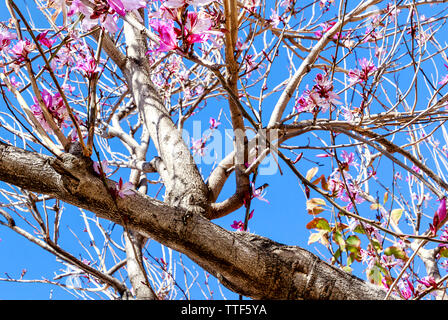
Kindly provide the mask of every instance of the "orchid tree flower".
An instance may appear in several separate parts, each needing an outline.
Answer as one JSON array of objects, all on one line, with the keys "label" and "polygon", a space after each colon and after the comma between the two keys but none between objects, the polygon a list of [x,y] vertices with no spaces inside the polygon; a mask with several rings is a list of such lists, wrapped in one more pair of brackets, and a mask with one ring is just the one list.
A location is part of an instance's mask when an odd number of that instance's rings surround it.
[{"label": "orchid tree flower", "polygon": [[447,216],[446,202],[446,198],[444,197],[440,200],[440,204],[434,215],[432,224],[430,224],[430,229],[433,235],[437,235],[436,234],[440,227],[442,227],[444,223]]}]

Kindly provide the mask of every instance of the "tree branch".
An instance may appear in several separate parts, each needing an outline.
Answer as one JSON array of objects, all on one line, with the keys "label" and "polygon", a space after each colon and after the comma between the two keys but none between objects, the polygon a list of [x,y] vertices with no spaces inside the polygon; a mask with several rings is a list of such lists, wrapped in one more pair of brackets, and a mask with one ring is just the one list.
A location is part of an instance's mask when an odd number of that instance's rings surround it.
[{"label": "tree branch", "polygon": [[[276,299],[383,299],[386,293],[382,288],[372,285],[333,266],[326,263],[313,254],[299,247],[284,245],[263,237],[243,232],[231,232],[214,224],[200,214],[193,213],[181,208],[172,206],[139,193],[114,201],[104,186],[103,181],[88,168],[89,162],[66,153],[60,160],[0,143],[0,180],[34,192],[44,193],[74,205],[91,211],[100,217],[122,225],[125,220],[127,227],[136,231],[188,256],[206,270],[218,278],[222,284],[234,291],[253,298]],[[115,182],[107,180],[108,186],[114,186]]]}]

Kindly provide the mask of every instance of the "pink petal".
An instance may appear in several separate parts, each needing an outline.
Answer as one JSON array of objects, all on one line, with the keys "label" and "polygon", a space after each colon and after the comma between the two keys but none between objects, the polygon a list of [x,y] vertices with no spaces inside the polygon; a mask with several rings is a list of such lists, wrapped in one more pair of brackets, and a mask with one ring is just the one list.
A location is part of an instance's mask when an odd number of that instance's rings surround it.
[{"label": "pink petal", "polygon": [[[436,215],[438,216],[438,220],[439,224],[443,223],[447,215],[446,204],[446,199],[444,198],[442,198],[438,210],[437,208]],[[440,227],[441,225],[437,226]]]},{"label": "pink petal", "polygon": [[126,13],[124,9],[124,5],[121,0],[107,0],[107,1],[109,4],[119,15],[124,16],[125,16]]}]

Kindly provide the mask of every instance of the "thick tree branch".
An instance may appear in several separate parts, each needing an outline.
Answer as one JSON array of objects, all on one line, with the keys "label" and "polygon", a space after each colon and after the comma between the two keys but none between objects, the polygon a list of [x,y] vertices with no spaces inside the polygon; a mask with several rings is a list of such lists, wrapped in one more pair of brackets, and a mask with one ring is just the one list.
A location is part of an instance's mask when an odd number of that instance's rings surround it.
[{"label": "thick tree branch", "polygon": [[183,140],[181,133],[176,127],[166,109],[159,93],[151,80],[150,73],[150,67],[146,55],[147,49],[145,37],[139,30],[125,21],[124,30],[127,46],[128,59],[126,64],[122,69],[136,104],[159,155],[162,158],[169,176],[167,183],[167,190],[165,200],[170,203],[184,207],[192,205],[206,213],[208,206],[208,190],[197,168],[190,151]]},{"label": "thick tree branch", "polygon": [[[91,211],[100,217],[128,227],[144,235],[187,255],[206,270],[217,277],[224,285],[234,291],[254,298],[277,299],[381,299],[385,297],[385,291],[326,263],[313,254],[299,247],[283,245],[259,236],[241,232],[230,232],[212,223],[201,215],[153,199],[139,193],[123,198],[112,199],[110,194],[104,186],[103,181],[90,170],[88,159],[76,158],[69,154],[64,155],[60,160],[0,143],[0,180],[34,192],[44,193],[74,205]],[[115,182],[108,180],[107,185],[114,186]]]}]

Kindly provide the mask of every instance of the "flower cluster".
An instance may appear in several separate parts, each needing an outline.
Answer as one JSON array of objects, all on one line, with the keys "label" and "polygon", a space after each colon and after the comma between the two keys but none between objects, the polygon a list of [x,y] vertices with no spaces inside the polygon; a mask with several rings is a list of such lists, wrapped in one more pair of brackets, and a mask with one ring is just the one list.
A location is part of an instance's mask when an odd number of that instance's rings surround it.
[{"label": "flower cluster", "polygon": [[81,71],[86,78],[91,79],[94,75],[94,74],[102,71],[102,68],[98,66],[96,59],[90,54],[84,56],[83,59],[78,60],[75,67],[72,69]]},{"label": "flower cluster", "polygon": [[71,16],[78,13],[84,15],[81,25],[82,29],[86,31],[98,25],[98,21],[109,33],[114,33],[118,31],[118,26],[117,24],[118,18],[117,14],[123,17],[127,12],[135,10],[146,6],[146,1],[142,0],[97,0],[93,1],[73,0],[69,8],[68,16]]},{"label": "flower cluster", "polygon": [[409,279],[409,274],[404,274],[402,279],[398,282],[398,287],[402,296],[407,300],[417,296],[429,288],[434,289],[438,287],[437,283],[433,276],[426,276],[416,280],[416,287]]},{"label": "flower cluster", "polygon": [[339,101],[340,97],[333,91],[333,84],[331,80],[329,80],[327,75],[318,74],[314,80],[315,83],[311,90],[307,90],[300,96],[296,102],[295,108],[297,112],[308,112],[317,113],[320,111],[325,112],[329,109],[331,105],[338,105],[343,104]]},{"label": "flower cluster", "polygon": [[348,76],[349,74],[349,80],[351,84],[357,84],[355,83],[366,84],[368,80],[368,79],[377,69],[373,63],[365,58],[361,58],[359,62],[360,69],[358,69],[350,70]]},{"label": "flower cluster", "polygon": [[35,44],[30,42],[28,39],[24,39],[26,40],[19,40],[12,48],[10,52],[10,53],[18,59],[18,62],[22,62],[26,60],[28,58],[28,54],[32,52],[35,48]]},{"label": "flower cluster", "polygon": [[186,10],[189,5],[197,7],[201,7],[208,4],[213,1],[197,0],[169,0],[164,2],[158,11],[151,15],[150,25],[154,31],[156,31],[159,37],[159,43],[157,48],[148,50],[148,53],[157,52],[163,52],[175,50],[186,53],[190,50],[195,43],[203,43],[215,36],[221,36],[222,32],[216,28],[217,23],[215,17],[203,10],[195,11],[190,11]]},{"label": "flower cluster", "polygon": [[0,28],[0,51],[7,47],[11,44],[11,40],[12,40],[17,38],[16,34],[10,32],[5,28]]},{"label": "flower cluster", "polygon": [[[53,94],[45,89],[42,90],[41,96],[46,108],[55,121],[59,128],[64,128],[68,127],[66,121],[69,117],[67,109],[59,92]],[[52,131],[44,116],[42,109],[36,98],[34,98],[35,102],[31,107],[31,109],[34,115],[39,122],[46,131],[51,133]]]},{"label": "flower cluster", "polygon": [[[318,26],[322,29],[315,32],[314,33],[315,36],[320,39],[323,35],[331,29],[336,23],[337,22],[331,21],[333,22],[328,22],[322,23]],[[335,36],[335,39],[337,39],[337,36]]]}]

